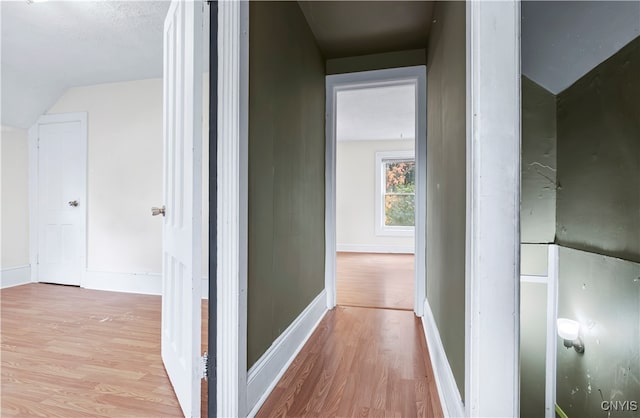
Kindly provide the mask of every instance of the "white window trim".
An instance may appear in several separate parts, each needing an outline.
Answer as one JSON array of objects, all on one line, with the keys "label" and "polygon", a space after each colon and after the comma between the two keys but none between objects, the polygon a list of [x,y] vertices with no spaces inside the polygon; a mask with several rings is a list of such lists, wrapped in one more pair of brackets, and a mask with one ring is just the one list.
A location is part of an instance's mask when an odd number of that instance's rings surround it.
[{"label": "white window trim", "polygon": [[[415,226],[387,226],[384,221],[385,189],[385,174],[382,167],[385,161],[390,159],[415,160],[415,155],[414,151],[405,151],[391,151],[377,152],[375,159],[375,212],[375,234],[378,236],[414,236],[415,230]],[[415,223],[415,211],[414,213],[414,225]]]}]

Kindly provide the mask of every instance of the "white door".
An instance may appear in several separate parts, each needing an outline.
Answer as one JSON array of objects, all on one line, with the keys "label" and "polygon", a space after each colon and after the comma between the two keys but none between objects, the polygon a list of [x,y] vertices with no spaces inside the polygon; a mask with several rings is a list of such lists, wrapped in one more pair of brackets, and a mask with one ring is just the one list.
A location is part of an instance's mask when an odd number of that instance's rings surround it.
[{"label": "white door", "polygon": [[185,417],[200,416],[201,279],[201,206],[202,110],[202,26],[203,5],[202,1],[182,1],[172,0],[164,26],[164,146],[163,179],[164,197],[163,242],[162,344],[162,358]]},{"label": "white door", "polygon": [[43,282],[73,285],[80,285],[84,262],[86,209],[86,114],[61,114],[42,116],[34,127],[38,149],[37,158],[37,280]]}]

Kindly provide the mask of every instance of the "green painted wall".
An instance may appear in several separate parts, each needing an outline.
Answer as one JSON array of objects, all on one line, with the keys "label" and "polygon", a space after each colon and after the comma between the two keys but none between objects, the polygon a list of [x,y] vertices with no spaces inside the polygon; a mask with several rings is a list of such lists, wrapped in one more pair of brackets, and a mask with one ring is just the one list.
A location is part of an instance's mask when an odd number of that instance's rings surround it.
[{"label": "green painted wall", "polygon": [[326,65],[327,74],[337,74],[364,71],[385,69],[421,65],[426,65],[427,58],[425,49],[413,49],[415,50],[395,51],[392,52],[332,59],[327,60]]},{"label": "green painted wall", "polygon": [[548,272],[548,244],[521,244],[521,275],[542,276],[546,276]]},{"label": "green painted wall", "polygon": [[556,97],[539,85],[523,76],[522,81],[522,172],[521,183],[521,242],[526,243],[552,243],[555,237],[556,217]]},{"label": "green painted wall", "polygon": [[558,338],[556,390],[557,404],[571,417],[639,417],[640,411],[612,411],[611,416],[601,408],[601,401],[640,401],[640,264],[601,255],[560,247],[559,252],[558,316],[579,321],[581,325],[580,334],[585,346],[585,351],[582,355],[564,347],[562,339]]},{"label": "green painted wall", "polygon": [[594,69],[570,87],[558,95],[557,113],[558,145],[557,242],[561,245],[640,262],[640,37],[632,41],[620,51]]},{"label": "green painted wall", "polygon": [[452,369],[460,393],[464,396],[465,344],[465,234],[466,212],[466,18],[464,2],[437,2],[434,11],[434,19],[428,47],[427,80],[427,245],[427,272],[426,283],[427,297],[437,325],[447,357]]},{"label": "green painted wall", "polygon": [[273,342],[324,288],[324,233],[325,71],[325,62],[317,47],[313,36],[296,2],[250,2],[249,77],[249,212],[248,285],[248,364],[250,368]]}]

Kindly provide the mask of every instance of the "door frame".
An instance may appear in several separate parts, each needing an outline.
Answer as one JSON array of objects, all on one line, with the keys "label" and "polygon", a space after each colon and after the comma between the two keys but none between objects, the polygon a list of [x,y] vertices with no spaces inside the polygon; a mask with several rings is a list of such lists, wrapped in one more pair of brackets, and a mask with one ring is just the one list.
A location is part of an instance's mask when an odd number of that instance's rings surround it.
[{"label": "door frame", "polygon": [[248,114],[249,92],[249,1],[218,1],[217,49],[217,145],[216,162],[217,166],[216,217],[217,232],[216,243],[216,300],[217,336],[215,357],[216,371],[216,411],[209,410],[209,416],[244,417],[249,413],[247,402],[247,273],[248,238]]},{"label": "door frame", "polygon": [[[457,405],[468,416],[519,416],[519,318],[520,236],[519,232],[520,158],[520,0],[507,0],[499,2],[470,1],[466,3],[467,145],[467,182],[465,336],[465,399]],[[248,236],[247,231],[248,63],[248,2],[242,1],[218,2],[218,139],[217,276],[217,416],[246,416],[247,290],[246,261]],[[505,179],[504,172],[512,173],[511,177]]]},{"label": "door frame", "polygon": [[466,1],[466,230],[465,273],[465,357],[464,410],[467,417],[519,416],[520,294],[520,225],[521,133],[520,0],[498,1]]},{"label": "door frame", "polygon": [[368,88],[412,84],[416,86],[414,151],[415,155],[417,184],[415,197],[414,262],[414,313],[420,317],[424,315],[424,301],[426,297],[426,185],[427,161],[426,132],[427,128],[426,91],[426,65],[415,66],[330,75],[326,75],[326,132],[325,179],[325,285],[327,296],[327,306],[329,310],[336,306],[336,202],[337,198],[336,183],[336,152],[337,148],[336,127],[336,98],[338,92]]},{"label": "door frame", "polygon": [[29,212],[29,255],[31,271],[31,282],[39,282],[39,266],[38,261],[39,235],[38,231],[39,179],[39,166],[39,138],[38,134],[40,125],[57,123],[80,122],[81,128],[81,154],[84,158],[78,163],[83,174],[80,200],[83,204],[81,209],[80,232],[81,238],[78,251],[80,258],[81,268],[80,287],[84,284],[87,267],[87,231],[88,195],[87,191],[88,181],[87,161],[88,157],[87,150],[88,137],[87,126],[87,112],[73,112],[69,113],[49,114],[40,116],[34,125],[29,128],[28,133],[28,178]]}]

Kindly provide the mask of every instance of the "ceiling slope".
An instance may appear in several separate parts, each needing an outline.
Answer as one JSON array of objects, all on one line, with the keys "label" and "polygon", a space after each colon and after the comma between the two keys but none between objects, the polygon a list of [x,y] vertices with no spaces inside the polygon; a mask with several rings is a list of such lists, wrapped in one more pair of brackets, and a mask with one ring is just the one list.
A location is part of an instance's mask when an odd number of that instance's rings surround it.
[{"label": "ceiling slope", "polygon": [[169,4],[165,1],[56,1],[30,4],[25,1],[3,1],[0,6],[2,10],[2,124],[16,127],[27,128],[42,114],[70,87],[157,77],[162,76],[162,52],[163,24]]},{"label": "ceiling slope", "polygon": [[613,55],[640,34],[640,1],[523,1],[522,6],[522,73],[555,95],[560,93],[602,62]]}]

